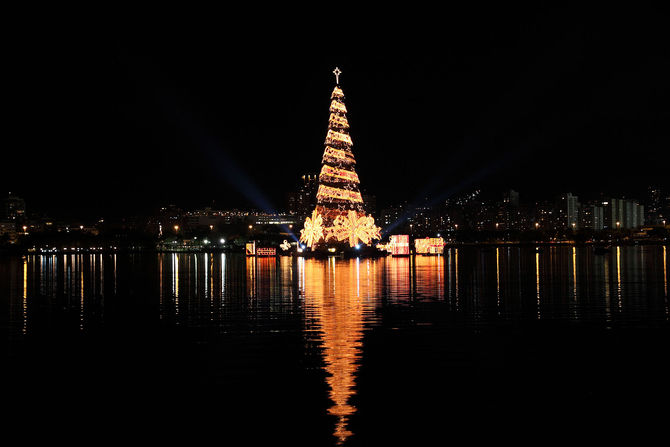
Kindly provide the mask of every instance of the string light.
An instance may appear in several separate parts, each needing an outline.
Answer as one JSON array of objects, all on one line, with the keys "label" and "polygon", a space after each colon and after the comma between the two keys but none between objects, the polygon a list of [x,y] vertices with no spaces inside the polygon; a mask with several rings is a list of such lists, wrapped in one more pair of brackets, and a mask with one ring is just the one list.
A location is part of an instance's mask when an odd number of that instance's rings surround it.
[{"label": "string light", "polygon": [[333,130],[328,130],[327,136],[325,142],[327,144],[334,144],[343,143],[349,145],[353,145],[350,135]]},{"label": "string light", "polygon": [[349,211],[346,217],[340,215],[335,219],[333,227],[329,229],[331,234],[339,241],[343,241],[348,239],[350,247],[355,247],[359,240],[366,244],[370,243],[372,239],[380,239],[380,228],[374,225],[374,219],[370,216],[360,216],[354,211]]},{"label": "string light", "polygon": [[311,247],[322,239],[324,236],[323,219],[316,209],[315,209],[312,214],[311,218],[307,217],[304,224],[304,227],[301,231],[300,242],[304,242],[309,247]]},{"label": "string light", "polygon": [[[360,181],[354,167],[356,163],[351,148],[353,142],[348,132],[349,124],[345,115],[347,110],[344,104],[344,94],[340,86],[335,86],[331,95],[330,116],[317,193],[317,206],[310,217],[306,217],[299,241],[314,249],[320,242],[341,242],[348,241],[350,247],[360,248],[360,242],[370,244],[373,239],[380,239],[381,228],[376,226],[373,218],[365,213],[362,196],[359,190]],[[336,72],[337,77],[342,72]]]},{"label": "string light", "polygon": [[359,179],[356,173],[351,171],[331,167],[327,165],[323,165],[321,172],[319,177],[321,181],[332,181],[332,179],[341,179],[356,183],[360,183]]},{"label": "string light", "polygon": [[[355,164],[355,160],[350,152],[345,151],[337,149],[327,146],[324,152],[324,156],[323,163],[334,162],[338,162],[343,161]],[[335,160],[326,160],[327,158],[333,159]]]},{"label": "string light", "polygon": [[341,102],[340,102],[336,99],[331,102],[330,109],[331,112],[346,113],[347,113],[347,110],[345,105]]},{"label": "string light", "polygon": [[329,121],[334,127],[337,127],[343,129],[348,129],[349,127],[348,121],[345,115],[339,115],[335,113],[331,113]]},{"label": "string light", "polygon": [[362,197],[359,191],[348,191],[343,189],[332,187],[326,186],[322,184],[319,187],[317,193],[317,200],[330,199],[334,199],[345,200],[359,203],[363,203]]}]

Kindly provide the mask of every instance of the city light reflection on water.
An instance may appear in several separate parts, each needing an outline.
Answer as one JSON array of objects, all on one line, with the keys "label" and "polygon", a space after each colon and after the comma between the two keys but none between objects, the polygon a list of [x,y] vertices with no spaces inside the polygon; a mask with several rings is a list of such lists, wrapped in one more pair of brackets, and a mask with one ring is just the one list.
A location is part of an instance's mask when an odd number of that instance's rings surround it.
[{"label": "city light reflection on water", "polygon": [[[425,256],[373,259],[246,258],[236,254],[107,254],[29,255],[0,261],[0,299],[7,310],[2,322],[10,352],[20,352],[22,344],[33,334],[47,334],[51,331],[73,329],[85,336],[89,331],[102,331],[117,324],[114,319],[146,305],[141,315],[159,331],[164,326],[208,328],[210,337],[221,343],[233,335],[300,333],[306,358],[318,357],[318,367],[324,374],[323,390],[329,403],[327,407],[315,409],[331,419],[331,434],[336,443],[346,443],[356,434],[352,424],[359,412],[358,401],[360,367],[366,363],[366,334],[379,329],[418,328],[444,323],[447,314],[447,324],[475,330],[504,322],[549,320],[583,322],[608,328],[630,326],[658,326],[668,323],[668,289],[667,248],[653,245],[614,247],[609,254],[596,254],[588,247],[568,247],[536,248],[500,247],[485,249],[463,247],[447,249],[443,256]],[[421,314],[422,322],[412,318],[384,321],[385,310],[418,308],[429,303],[432,313]],[[142,289],[142,301],[134,302],[128,298],[140,299],[134,290]],[[105,313],[110,305],[114,313]]]}]

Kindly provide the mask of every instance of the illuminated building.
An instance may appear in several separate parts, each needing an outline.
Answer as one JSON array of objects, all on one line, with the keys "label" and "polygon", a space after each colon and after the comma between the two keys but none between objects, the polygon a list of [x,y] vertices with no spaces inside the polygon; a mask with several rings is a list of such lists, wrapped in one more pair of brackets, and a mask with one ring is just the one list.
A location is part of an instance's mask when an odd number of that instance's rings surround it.
[{"label": "illuminated building", "polygon": [[557,203],[557,216],[559,220],[557,223],[557,228],[579,229],[579,214],[580,204],[577,197],[569,192],[561,195]]},{"label": "illuminated building", "polygon": [[407,205],[408,204],[404,203],[400,205],[391,206],[382,210],[380,214],[380,219],[382,224],[386,227],[395,224],[401,220],[402,216]]},{"label": "illuminated building", "polygon": [[483,199],[480,190],[475,190],[456,197],[448,199],[445,203],[450,218],[448,222],[455,228],[457,225],[461,225],[460,229],[469,229],[477,231],[488,230],[494,227],[498,217],[497,208],[494,203]]},{"label": "illuminated building", "polygon": [[536,229],[541,228],[546,231],[555,227],[555,210],[553,205],[548,201],[539,201],[534,203],[534,209],[531,214],[534,216],[531,223],[526,228]]},{"label": "illuminated building", "polygon": [[11,222],[6,222],[0,221],[0,236],[7,235],[8,235],[11,240],[15,239],[17,233],[16,232],[16,225],[13,221]]},{"label": "illuminated building", "polygon": [[420,254],[443,254],[444,240],[441,236],[436,238],[427,238],[415,239],[415,253]]},{"label": "illuminated building", "polygon": [[376,210],[377,212],[376,206],[377,202],[376,197],[375,195],[364,192],[362,192],[362,196],[364,203],[365,211],[366,211],[368,215],[376,215]]},{"label": "illuminated building", "polygon": [[259,225],[283,225],[296,224],[297,222],[296,218],[292,216],[284,214],[278,214],[260,213],[255,216],[254,220],[254,224]]},{"label": "illuminated building", "polygon": [[593,212],[592,229],[596,230],[600,230],[604,229],[604,212],[603,207],[599,206],[594,206],[593,208]]},{"label": "illuminated building", "polygon": [[524,219],[521,213],[519,198],[519,193],[512,189],[510,189],[504,192],[502,202],[497,205],[496,216],[493,223],[493,227],[497,230],[507,230],[519,228],[523,226]]},{"label": "illuminated building", "polygon": [[503,202],[513,207],[518,207],[519,205],[519,192],[516,191],[512,189],[508,189],[510,190],[505,191],[503,198]]},{"label": "illuminated building", "polygon": [[438,229],[433,227],[433,224],[440,221],[435,218],[435,214],[432,207],[424,205],[415,207],[412,211],[408,221],[412,226],[412,233],[423,233],[436,231]]},{"label": "illuminated building", "polygon": [[320,244],[347,244],[353,248],[361,242],[369,245],[373,239],[380,239],[380,228],[375,225],[374,218],[366,214],[363,198],[359,189],[360,181],[355,169],[356,162],[351,148],[353,143],[349,133],[349,125],[346,115],[347,111],[344,101],[344,94],[339,85],[339,69],[335,69],[336,84],[331,95],[330,115],[316,197],[316,205],[311,216],[306,218],[300,240],[313,249]]},{"label": "illuminated building", "polygon": [[645,221],[651,224],[662,224],[663,220],[667,220],[663,208],[663,197],[662,190],[657,187],[649,187],[647,191],[647,197],[645,207],[646,212]]},{"label": "illuminated building", "polygon": [[581,220],[581,227],[587,229],[596,230],[596,231],[604,229],[604,209],[602,205],[596,204],[590,204],[582,207]]},{"label": "illuminated building", "polygon": [[302,183],[298,190],[289,194],[288,197],[288,206],[289,214],[295,217],[297,220],[302,221],[311,214],[311,212],[316,206],[316,197],[318,186],[318,176],[315,174],[307,174],[302,176]]},{"label": "illuminated building", "polygon": [[246,243],[245,248],[245,252],[246,256],[256,256],[260,257],[269,256],[276,256],[277,252],[276,253],[276,248],[272,247],[257,247],[255,241]]},{"label": "illuminated building", "polygon": [[409,249],[409,235],[392,235],[390,238],[390,247],[392,256],[406,256],[410,254]]},{"label": "illuminated building", "polygon": [[3,206],[4,218],[13,221],[25,217],[25,213],[26,207],[24,199],[15,196],[10,192],[7,198],[3,200]]},{"label": "illuminated building", "polygon": [[214,227],[218,227],[222,223],[222,219],[220,216],[209,214],[196,214],[188,213],[184,218],[184,223],[186,227],[193,229]]},{"label": "illuminated building", "polygon": [[260,247],[256,248],[256,256],[276,256],[276,248],[272,247]]},{"label": "illuminated building", "polygon": [[245,250],[246,257],[247,256],[255,256],[256,254],[256,247],[255,242],[248,242],[250,243],[246,243]]},{"label": "illuminated building", "polygon": [[644,225],[644,206],[639,204],[637,201],[629,199],[621,199],[613,198],[608,201],[602,202],[605,209],[605,217],[606,227],[612,229],[631,229],[638,228]]}]

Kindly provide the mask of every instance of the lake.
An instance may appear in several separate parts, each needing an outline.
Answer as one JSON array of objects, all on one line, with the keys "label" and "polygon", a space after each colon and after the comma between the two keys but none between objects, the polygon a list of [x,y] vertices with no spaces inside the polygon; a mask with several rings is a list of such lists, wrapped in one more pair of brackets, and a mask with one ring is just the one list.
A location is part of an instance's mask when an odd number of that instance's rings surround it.
[{"label": "lake", "polygon": [[541,428],[545,438],[585,431],[598,438],[617,438],[622,431],[649,434],[666,425],[668,403],[670,320],[668,292],[668,247],[657,245],[613,247],[609,253],[597,254],[587,246],[448,248],[443,256],[369,259],[246,258],[236,253],[183,253],[55,254],[0,258],[0,326],[2,330],[4,405],[11,413],[5,424],[26,435],[88,442],[216,442],[234,445],[435,445],[464,436],[471,440],[518,440]]}]

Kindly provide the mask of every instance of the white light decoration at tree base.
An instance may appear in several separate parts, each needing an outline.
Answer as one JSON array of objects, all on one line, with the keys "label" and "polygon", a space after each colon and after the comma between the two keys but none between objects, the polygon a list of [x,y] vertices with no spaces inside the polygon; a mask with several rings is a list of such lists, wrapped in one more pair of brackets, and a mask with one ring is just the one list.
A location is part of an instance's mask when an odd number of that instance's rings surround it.
[{"label": "white light decoration at tree base", "polygon": [[329,229],[332,236],[339,241],[348,240],[350,247],[355,247],[360,241],[368,245],[374,239],[380,239],[380,228],[374,225],[374,219],[370,216],[359,216],[355,211],[349,211],[346,217],[339,216],[335,219],[333,227]]},{"label": "white light decoration at tree base", "polygon": [[330,116],[324,151],[317,195],[317,205],[311,216],[306,218],[299,240],[314,250],[320,243],[341,243],[347,240],[350,247],[356,247],[360,242],[370,245],[373,239],[380,239],[381,228],[376,226],[373,217],[365,215],[364,203],[359,188],[360,181],[355,169],[356,162],[351,149],[353,144],[349,131],[349,124],[346,116],[347,110],[344,104],[344,94],[339,85],[340,70],[336,68],[334,72],[336,76],[336,85],[331,95]]},{"label": "white light decoration at tree base", "polygon": [[304,227],[301,232],[300,242],[304,242],[308,247],[312,247],[319,241],[324,238],[323,218],[315,209],[312,214],[311,218],[307,217],[304,224]]}]

